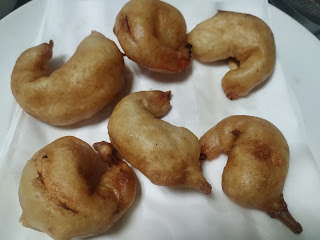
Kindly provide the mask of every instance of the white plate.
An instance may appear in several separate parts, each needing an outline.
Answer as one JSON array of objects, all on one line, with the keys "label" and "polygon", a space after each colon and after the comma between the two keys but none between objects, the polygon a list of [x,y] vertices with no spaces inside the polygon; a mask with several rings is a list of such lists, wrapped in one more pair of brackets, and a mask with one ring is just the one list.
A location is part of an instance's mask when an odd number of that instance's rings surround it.
[{"label": "white plate", "polygon": [[320,107],[319,109],[320,97],[319,93],[320,87],[319,75],[320,65],[320,41],[298,22],[271,5],[269,5],[274,34],[277,46],[278,55],[282,65],[285,75],[287,81],[297,98],[299,106],[298,108],[301,112],[304,123],[305,130],[308,144],[319,166],[320,166],[320,143],[319,139],[320,129],[319,125],[320,119]]},{"label": "white plate", "polygon": [[[316,126],[320,119],[320,115],[316,107],[316,103],[320,101],[316,91],[320,89],[320,84],[317,77],[320,54],[320,42],[305,29],[289,17],[270,5],[270,10],[274,34],[275,36],[279,58],[283,67],[288,84],[292,89],[292,95],[296,101],[296,115],[302,118],[298,120],[302,123],[300,128],[304,128],[307,135],[307,140],[318,162],[320,158],[320,144],[316,137],[320,135],[320,129]],[[10,89],[10,76],[15,61],[22,51],[33,45],[37,42],[42,21],[42,14],[44,11],[44,1],[38,0],[34,0],[11,14],[0,22],[0,71],[1,75],[0,102],[1,106],[0,129],[0,162],[1,160],[1,150],[6,144],[11,142],[6,137],[12,123],[15,112],[19,108],[15,102]],[[147,234],[161,234],[162,228],[149,228],[139,225],[142,236],[151,236]],[[204,231],[202,237],[209,236]],[[207,200],[198,197],[204,201],[198,204],[204,203]],[[180,201],[185,197],[182,194]],[[240,226],[234,226],[237,230]],[[5,194],[0,191],[0,195]],[[11,196],[18,193],[14,192]],[[149,206],[148,210],[153,208]],[[268,219],[263,216],[262,219]]]}]

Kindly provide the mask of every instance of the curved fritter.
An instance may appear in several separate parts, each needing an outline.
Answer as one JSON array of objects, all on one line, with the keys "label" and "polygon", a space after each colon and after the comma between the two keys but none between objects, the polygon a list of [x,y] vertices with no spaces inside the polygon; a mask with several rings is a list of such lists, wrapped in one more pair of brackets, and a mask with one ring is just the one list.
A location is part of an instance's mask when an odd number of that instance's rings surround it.
[{"label": "curved fritter", "polygon": [[101,109],[113,100],[118,92],[123,88],[125,69],[123,56],[117,47],[115,43],[104,36],[100,33],[94,31],[81,42],[74,54],[61,68],[55,71],[49,76],[47,64],[52,56],[53,41],[29,49],[22,53],[18,59],[13,70],[11,80],[11,86],[12,92],[16,100],[25,111],[32,116],[44,122],[54,125],[64,125],[71,124],[90,117]]},{"label": "curved fritter", "polygon": [[198,60],[202,62],[211,62],[226,59],[230,57],[235,58],[239,64],[232,64],[231,70],[222,78],[222,88],[229,99],[233,100],[247,95],[255,87],[265,81],[274,69],[276,57],[276,49],[273,34],[267,24],[260,19],[252,15],[232,12],[219,11],[215,16],[199,24],[189,33],[187,42],[192,45],[192,55]]},{"label": "curved fritter", "polygon": [[122,99],[115,108],[111,116],[108,124],[108,128],[110,139],[113,145],[118,151],[131,165],[139,170],[153,183],[157,185],[168,186],[181,186],[193,188],[207,194],[211,192],[211,187],[204,177],[201,172],[199,159],[200,153],[200,144],[198,138],[186,128],[174,126],[156,118],[166,114],[170,108],[170,92],[154,91],[147,91],[133,93]]},{"label": "curved fritter", "polygon": [[132,204],[135,198],[136,185],[134,172],[125,162],[117,158],[115,149],[113,149],[111,144],[103,142],[93,145],[99,154],[94,151],[89,145],[81,140],[74,137],[63,137],[51,143],[37,152],[27,163],[22,173],[19,191],[19,198],[23,213],[20,220],[23,226],[47,233],[50,236],[55,239],[68,239],[96,235],[107,231],[124,213]]},{"label": "curved fritter", "polygon": [[220,122],[201,137],[200,141],[201,145],[201,152],[208,160],[216,157],[223,153],[228,154],[228,162],[224,169],[222,179],[222,186],[223,190],[228,197],[237,203],[245,207],[259,209],[266,212],[273,218],[277,218],[290,228],[295,233],[301,233],[303,229],[299,223],[292,217],[283,198],[283,189],[288,170],[289,162],[289,148],[286,140],[280,131],[271,123],[263,119],[250,116],[232,116],[225,119]]},{"label": "curved fritter", "polygon": [[114,32],[128,58],[154,71],[179,72],[188,67],[190,63],[190,49],[186,45],[187,34],[186,33],[186,24],[183,16],[177,9],[170,5],[161,1],[155,0],[132,0],[125,4],[117,16],[114,28]]}]

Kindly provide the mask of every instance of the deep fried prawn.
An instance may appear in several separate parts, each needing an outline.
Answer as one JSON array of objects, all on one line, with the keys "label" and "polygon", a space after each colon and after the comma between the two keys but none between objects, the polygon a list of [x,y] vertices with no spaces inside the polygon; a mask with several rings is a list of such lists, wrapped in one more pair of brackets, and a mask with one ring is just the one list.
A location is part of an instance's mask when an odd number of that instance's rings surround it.
[{"label": "deep fried prawn", "polygon": [[167,113],[170,107],[170,92],[154,91],[147,91],[133,93],[122,99],[115,108],[109,120],[108,128],[110,139],[113,145],[124,158],[133,166],[142,172],[153,183],[157,185],[168,186],[181,186],[193,188],[207,194],[211,192],[211,187],[204,177],[201,172],[199,159],[200,155],[200,144],[198,138],[186,128],[174,126],[157,118]]},{"label": "deep fried prawn", "polygon": [[81,140],[74,137],[63,137],[51,143],[37,152],[27,163],[23,171],[20,182],[19,194],[19,198],[23,213],[20,220],[23,226],[47,233],[50,236],[55,239],[69,239],[77,237],[85,237],[100,234],[108,230],[124,213],[132,204],[135,198],[135,193],[136,189],[134,172],[128,165],[117,157],[115,149],[113,149],[111,144],[104,142],[93,144],[98,153],[97,153],[86,143]]},{"label": "deep fried prawn", "polygon": [[211,62],[224,59],[231,57],[236,59],[240,66],[234,64],[229,72],[222,78],[222,87],[227,97],[232,100],[245,96],[255,87],[267,79],[272,72],[274,68],[276,56],[275,44],[273,34],[267,24],[260,19],[252,15],[232,12],[219,11],[215,16],[199,24],[189,33],[187,42],[192,45],[192,55],[198,60],[202,62]]},{"label": "deep fried prawn", "polygon": [[266,212],[273,218],[277,218],[290,228],[295,233],[301,233],[303,229],[299,223],[292,217],[283,198],[283,189],[288,170],[289,162],[289,148],[286,139],[278,129],[272,124],[264,119],[248,116],[232,116],[225,119],[220,122],[201,137],[200,141],[201,145],[201,152],[208,160],[216,157],[223,153],[228,153],[228,162],[224,169],[222,179],[222,188],[226,195],[232,200],[245,207],[259,209]]},{"label": "deep fried prawn", "polygon": [[186,24],[183,16],[177,9],[170,5],[161,1],[155,0],[131,0],[122,8],[117,17],[115,22],[114,31],[126,55],[132,60],[154,71],[179,72],[187,68],[190,62],[190,49],[185,46],[187,37],[186,30]]},{"label": "deep fried prawn", "polygon": [[12,92],[16,100],[27,113],[36,118],[47,123],[55,125],[65,125],[74,123],[88,118],[99,111],[113,100],[118,92],[122,89],[124,82],[124,63],[123,56],[114,42],[97,32],[93,32],[81,42],[73,56],[59,69],[48,76],[47,64],[52,56],[53,41],[29,49],[22,53],[18,59],[13,70],[11,80],[11,86]]}]

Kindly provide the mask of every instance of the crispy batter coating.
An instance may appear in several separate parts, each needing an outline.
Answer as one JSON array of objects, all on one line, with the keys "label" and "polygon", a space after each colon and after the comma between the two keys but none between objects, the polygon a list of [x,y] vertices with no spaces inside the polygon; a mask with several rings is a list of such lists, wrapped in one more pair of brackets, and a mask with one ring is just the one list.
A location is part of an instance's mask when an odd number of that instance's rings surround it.
[{"label": "crispy batter coating", "polygon": [[283,198],[283,189],[287,174],[289,163],[289,148],[286,140],[280,131],[271,123],[263,119],[250,116],[243,116],[239,115],[226,118],[220,122],[201,137],[200,141],[201,145],[201,153],[205,155],[208,160],[216,157],[223,153],[228,154],[228,162],[224,169],[222,179],[222,188],[226,195],[232,200],[245,207],[259,209],[266,212],[273,218],[277,218],[290,228],[295,233],[301,233],[303,229],[299,223],[292,217]]},{"label": "crispy batter coating", "polygon": [[133,166],[142,172],[153,184],[164,186],[181,186],[193,188],[207,194],[211,192],[211,186],[206,180],[201,172],[199,159],[200,153],[200,144],[198,138],[186,128],[174,126],[156,118],[166,114],[170,107],[170,92],[154,91],[146,91],[133,93],[122,99],[115,108],[109,120],[108,129],[111,142],[121,155]]},{"label": "crispy batter coating", "polygon": [[85,237],[100,234],[108,230],[124,213],[132,204],[135,198],[136,185],[134,172],[128,165],[116,156],[116,152],[112,145],[105,142],[97,143],[94,146],[99,153],[97,153],[86,143],[81,140],[74,137],[63,137],[51,143],[40,150],[28,161],[23,171],[20,182],[19,194],[19,198],[23,213],[20,220],[23,226],[47,233],[50,236],[55,239],[69,239],[77,237]]},{"label": "crispy batter coating", "polygon": [[13,95],[22,108],[30,115],[44,122],[55,125],[64,125],[71,124],[90,117],[101,109],[113,100],[118,92],[122,89],[124,82],[124,74],[125,70],[123,56],[113,41],[110,40],[100,33],[94,31],[81,42],[73,56],[59,69],[55,71],[49,76],[47,64],[52,56],[53,41],[29,49],[22,53],[18,59],[13,70],[11,80],[11,87]]},{"label": "crispy batter coating", "polygon": [[199,24],[189,33],[187,42],[192,45],[192,55],[198,60],[202,62],[211,62],[224,59],[231,57],[236,59],[239,64],[232,64],[231,70],[222,78],[222,88],[229,99],[233,100],[247,95],[255,87],[265,81],[272,72],[274,68],[276,56],[276,49],[273,34],[267,24],[260,19],[252,15],[232,12],[219,11],[215,16]]},{"label": "crispy batter coating", "polygon": [[186,24],[183,16],[177,9],[170,5],[161,1],[155,0],[132,0],[126,3],[117,16],[114,28],[114,32],[128,58],[154,71],[179,72],[187,68],[190,62],[190,49],[186,45],[187,34],[186,33]]}]

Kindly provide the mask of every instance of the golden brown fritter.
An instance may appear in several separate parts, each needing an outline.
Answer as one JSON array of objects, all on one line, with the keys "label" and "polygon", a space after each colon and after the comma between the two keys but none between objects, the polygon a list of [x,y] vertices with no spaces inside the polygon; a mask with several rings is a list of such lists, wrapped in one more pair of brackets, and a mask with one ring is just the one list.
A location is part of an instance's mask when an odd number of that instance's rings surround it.
[{"label": "golden brown fritter", "polygon": [[126,55],[132,60],[154,71],[179,72],[187,68],[190,62],[190,50],[185,46],[187,37],[186,30],[186,24],[183,16],[177,9],[170,5],[161,1],[155,0],[132,0],[125,4],[117,16],[114,28],[114,31]]},{"label": "golden brown fritter", "polygon": [[11,86],[12,92],[16,100],[25,111],[32,116],[40,120],[53,125],[64,125],[71,124],[90,117],[112,101],[116,95],[123,87],[125,70],[123,56],[114,42],[97,32],[93,32],[81,42],[73,56],[59,69],[48,76],[47,64],[52,56],[53,41],[29,49],[22,53],[18,59],[13,70],[11,80]]},{"label": "golden brown fritter", "polygon": [[192,45],[192,56],[202,62],[211,62],[226,59],[230,57],[235,58],[240,65],[232,64],[231,70],[222,78],[222,88],[229,99],[233,100],[247,95],[255,87],[265,81],[272,72],[275,66],[276,52],[275,44],[273,34],[267,24],[260,19],[252,15],[233,12],[219,11],[215,16],[199,24],[189,33],[187,42]]},{"label": "golden brown fritter", "polygon": [[289,162],[289,148],[286,140],[280,131],[272,124],[266,120],[256,117],[239,115],[226,118],[212,128],[200,138],[201,148],[201,152],[208,160],[216,157],[223,153],[228,154],[228,162],[224,169],[222,179],[222,188],[225,193],[230,199],[243,206],[249,208],[259,209],[266,212],[273,218],[277,218],[289,227],[295,233],[302,233],[302,226],[292,217],[283,198],[283,189],[288,170]]},{"label": "golden brown fritter", "polygon": [[105,142],[97,143],[94,146],[99,153],[95,152],[89,145],[81,140],[74,137],[64,137],[56,140],[38,151],[27,163],[22,173],[19,191],[19,198],[23,213],[20,220],[25,227],[31,228],[46,233],[54,239],[69,239],[77,237],[85,237],[100,234],[108,230],[124,213],[132,204],[135,198],[136,185],[134,172],[126,163],[117,158],[115,149],[112,148],[112,145]]},{"label": "golden brown fritter", "polygon": [[141,171],[153,184],[164,186],[181,186],[193,188],[207,194],[211,192],[211,187],[204,177],[201,172],[199,159],[200,153],[200,144],[198,138],[186,128],[174,126],[156,118],[166,114],[170,107],[170,92],[154,91],[146,91],[133,93],[122,99],[115,108],[109,120],[108,128],[110,139],[113,145],[124,158],[127,161],[134,167]]}]

